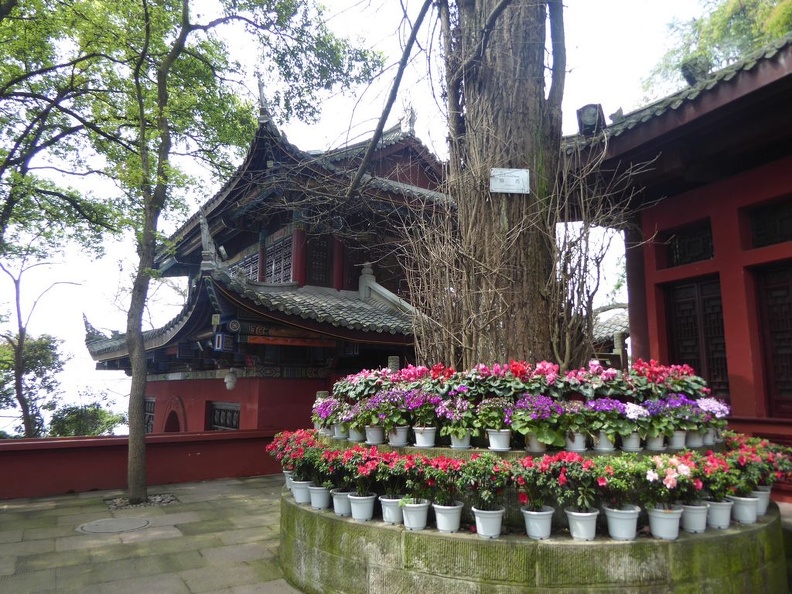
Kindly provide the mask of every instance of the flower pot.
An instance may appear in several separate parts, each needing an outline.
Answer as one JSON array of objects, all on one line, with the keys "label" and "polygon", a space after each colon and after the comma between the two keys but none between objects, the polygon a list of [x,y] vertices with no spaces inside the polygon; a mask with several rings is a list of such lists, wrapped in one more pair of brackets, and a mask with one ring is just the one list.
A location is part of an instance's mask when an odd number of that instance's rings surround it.
[{"label": "flower pot", "polygon": [[660,435],[655,437],[647,436],[646,441],[646,451],[665,451],[665,435]]},{"label": "flower pot", "polygon": [[415,438],[415,446],[422,448],[430,448],[435,446],[435,442],[437,429],[436,427],[426,427],[416,426],[412,428]]},{"label": "flower pot", "polygon": [[757,520],[758,497],[749,497],[727,496],[733,503],[731,515],[734,521],[741,524],[755,524]]},{"label": "flower pot", "polygon": [[611,508],[604,505],[604,509],[607,520],[608,532],[610,537],[615,540],[624,541],[630,541],[635,539],[637,534],[637,524],[641,509],[638,505],[627,504],[620,508]]},{"label": "flower pot", "polygon": [[610,452],[615,450],[615,446],[614,442],[610,439],[604,431],[599,431],[598,435],[595,437],[595,441],[594,450],[600,452]]},{"label": "flower pot", "polygon": [[426,528],[427,522],[428,511],[430,503],[428,499],[422,499],[416,502],[403,504],[402,510],[404,525],[407,530],[422,530]]},{"label": "flower pot", "polygon": [[682,430],[678,430],[673,432],[669,439],[668,445],[669,449],[675,449],[677,450],[685,448],[686,441],[687,431]]},{"label": "flower pot", "polygon": [[292,476],[292,471],[284,470],[283,473],[285,481],[285,487],[289,490],[291,490]]},{"label": "flower pot", "polygon": [[546,444],[539,441],[536,436],[534,432],[530,432],[525,435],[525,448],[527,452],[534,453],[544,453],[547,448]]},{"label": "flower pot", "polygon": [[574,432],[570,433],[568,432],[565,438],[566,441],[565,450],[572,452],[586,452],[586,437],[585,433],[579,432]]},{"label": "flower pot", "polygon": [[728,528],[730,524],[731,510],[733,503],[730,499],[723,501],[708,501],[708,506],[707,525],[709,528],[722,529]]},{"label": "flower pot", "polygon": [[674,505],[669,509],[647,507],[647,512],[649,516],[650,531],[653,537],[664,540],[675,540],[679,537],[680,522],[683,510],[681,505]]},{"label": "flower pot", "polygon": [[308,487],[312,485],[312,481],[298,481],[292,480],[292,487],[291,491],[296,503],[301,504],[306,504],[310,503],[310,495]]},{"label": "flower pot", "polygon": [[366,435],[365,430],[361,430],[356,428],[350,428],[348,432],[348,437],[349,441],[356,442],[364,442],[366,439]]},{"label": "flower pot", "polygon": [[489,450],[499,452],[503,452],[510,451],[511,447],[510,448],[511,430],[509,429],[502,429],[498,430],[494,429],[488,429],[486,430],[489,441]]},{"label": "flower pot", "polygon": [[477,535],[482,538],[495,539],[500,536],[503,517],[505,513],[505,508],[501,508],[497,510],[483,510],[473,507],[472,510],[475,518],[476,530]]},{"label": "flower pot", "polygon": [[348,432],[346,428],[341,424],[332,424],[333,438],[336,439],[346,439],[348,436]]},{"label": "flower pot", "polygon": [[621,436],[621,441],[622,442],[621,449],[627,452],[638,452],[642,450],[641,439],[639,433],[634,432],[630,434]]},{"label": "flower pot", "polygon": [[334,513],[339,516],[344,517],[351,515],[351,509],[349,497],[349,492],[338,489],[333,489],[331,492]]},{"label": "flower pot", "polygon": [[529,538],[536,540],[543,540],[550,537],[552,529],[552,521],[554,513],[554,509],[549,506],[543,506],[540,511],[533,511],[524,506],[521,510],[524,519],[526,532]]},{"label": "flower pot", "polygon": [[756,491],[752,491],[751,496],[758,498],[757,509],[757,517],[761,517],[765,515],[769,506],[771,492],[771,488],[767,486],[758,486]]},{"label": "flower pot", "polygon": [[713,428],[709,428],[704,432],[703,441],[703,446],[711,446],[715,444],[716,434],[716,430]]},{"label": "flower pot", "polygon": [[397,525],[403,523],[402,507],[400,506],[401,496],[393,498],[381,496],[379,498],[382,510],[382,519],[384,523],[391,525]]},{"label": "flower pot", "polygon": [[462,502],[455,502],[454,505],[446,506],[435,504],[432,505],[435,515],[437,531],[448,533],[454,533],[459,531],[463,506]]},{"label": "flower pot", "polygon": [[708,505],[704,503],[693,505],[682,504],[683,512],[681,522],[682,528],[685,532],[692,533],[704,533],[707,527]]},{"label": "flower pot", "polygon": [[565,511],[569,526],[570,534],[574,540],[589,541],[594,540],[596,533],[596,526],[599,510],[595,510],[591,512],[578,512],[568,508]]},{"label": "flower pot", "polygon": [[376,498],[376,494],[370,494],[362,496],[351,493],[348,496],[350,504],[350,509],[352,518],[357,521],[368,521],[373,518],[374,506]]},{"label": "flower pot", "polygon": [[462,438],[458,437],[452,434],[450,437],[451,441],[451,449],[468,449],[472,446],[470,444],[471,438],[471,434],[469,430]]},{"label": "flower pot", "polygon": [[704,432],[700,430],[694,431],[688,431],[686,438],[686,447],[691,448],[699,448],[704,446]]},{"label": "flower pot", "polygon": [[365,426],[366,443],[369,445],[379,445],[385,443],[385,437],[384,428],[380,426],[376,425],[370,426]]},{"label": "flower pot", "polygon": [[331,427],[321,427],[319,430],[319,435],[327,437],[332,437],[333,433],[333,431]]},{"label": "flower pot", "polygon": [[408,445],[409,426],[399,426],[388,431],[388,444],[393,447],[404,447]]},{"label": "flower pot", "polygon": [[330,490],[324,487],[312,485],[308,487],[310,503],[312,508],[318,510],[329,509],[331,499]]}]

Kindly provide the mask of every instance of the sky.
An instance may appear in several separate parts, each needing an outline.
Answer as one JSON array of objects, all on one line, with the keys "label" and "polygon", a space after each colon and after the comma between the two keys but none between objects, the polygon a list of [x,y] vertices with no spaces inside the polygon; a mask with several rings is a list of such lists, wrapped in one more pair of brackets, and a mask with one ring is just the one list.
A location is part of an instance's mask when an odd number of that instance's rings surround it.
[{"label": "sky", "polygon": [[[568,73],[566,79],[564,105],[564,134],[576,133],[576,109],[588,103],[601,103],[606,116],[622,108],[625,114],[645,103],[642,81],[667,49],[667,25],[673,18],[688,19],[700,13],[698,3],[692,0],[565,0],[565,19]],[[81,284],[56,286],[41,299],[28,327],[31,334],[49,333],[65,341],[62,350],[70,359],[60,380],[71,401],[77,401],[77,393],[87,388],[107,391],[117,402],[116,410],[124,410],[129,383],[123,373],[97,371],[84,345],[83,313],[95,327],[105,332],[125,329],[126,319],[123,305],[116,296],[120,287],[127,286],[136,255],[133,246],[128,243],[108,241],[105,259],[88,259],[77,250],[70,251],[62,264],[39,268],[24,278],[23,297],[28,304],[54,282],[67,281]],[[324,101],[321,120],[316,124],[291,123],[282,127],[290,142],[304,150],[325,149],[371,136],[390,87],[393,68],[366,92],[335,96]],[[395,0],[324,0],[331,28],[386,53],[388,64],[395,65],[402,54],[398,34],[400,3]],[[446,154],[444,117],[428,89],[426,55],[418,55],[411,63],[387,125],[396,124],[409,104],[417,111],[416,133],[423,142],[441,156]],[[154,326],[162,325],[178,313],[178,304],[156,306],[152,318]],[[14,290],[7,278],[0,278],[0,308],[5,310]],[[239,52],[242,60],[251,58],[248,49],[231,44],[231,52]],[[418,0],[403,0],[413,16],[422,2]],[[8,430],[11,422],[0,416],[0,430]],[[180,222],[170,221],[171,230]]]}]

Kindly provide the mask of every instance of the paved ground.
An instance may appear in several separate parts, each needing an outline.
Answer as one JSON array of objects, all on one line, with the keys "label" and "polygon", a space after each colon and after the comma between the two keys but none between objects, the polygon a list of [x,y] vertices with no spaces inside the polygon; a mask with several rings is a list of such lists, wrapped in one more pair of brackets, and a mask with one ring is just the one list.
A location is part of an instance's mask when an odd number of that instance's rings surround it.
[{"label": "paved ground", "polygon": [[[0,594],[20,594],[47,592],[165,594],[208,592],[235,594],[253,593],[274,594],[299,594],[284,579],[278,563],[279,499],[283,480],[281,475],[151,487],[149,493],[171,492],[180,501],[166,506],[133,508],[110,511],[103,499],[121,495],[121,491],[106,491],[54,497],[0,501]],[[138,526],[147,521],[148,526],[127,532],[101,532]],[[81,526],[94,531],[86,533],[78,530]],[[111,519],[124,520],[119,522],[106,522]]]}]

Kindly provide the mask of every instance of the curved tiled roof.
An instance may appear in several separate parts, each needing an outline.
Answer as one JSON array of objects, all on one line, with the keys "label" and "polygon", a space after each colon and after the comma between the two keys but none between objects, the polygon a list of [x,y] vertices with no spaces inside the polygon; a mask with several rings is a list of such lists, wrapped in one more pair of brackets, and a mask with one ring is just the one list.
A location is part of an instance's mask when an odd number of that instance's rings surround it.
[{"label": "curved tiled roof", "polygon": [[333,326],[352,330],[408,336],[412,334],[412,315],[405,309],[399,308],[372,298],[364,300],[359,297],[358,293],[349,291],[324,291],[314,287],[285,288],[233,278],[223,271],[214,271],[211,277],[223,287],[263,308],[291,316]]},{"label": "curved tiled roof", "polygon": [[708,75],[695,85],[690,86],[625,115],[605,128],[602,133],[591,137],[575,136],[565,137],[564,142],[567,150],[606,143],[608,139],[617,137],[669,112],[677,111],[703,94],[731,80],[740,73],[753,70],[760,62],[773,58],[786,47],[792,45],[792,32],[783,37],[751,53],[744,58]]}]

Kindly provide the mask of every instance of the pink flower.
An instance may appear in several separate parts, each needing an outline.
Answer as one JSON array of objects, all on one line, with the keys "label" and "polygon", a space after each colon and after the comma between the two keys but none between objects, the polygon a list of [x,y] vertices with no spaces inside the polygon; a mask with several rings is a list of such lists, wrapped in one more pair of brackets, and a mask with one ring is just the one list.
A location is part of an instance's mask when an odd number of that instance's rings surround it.
[{"label": "pink flower", "polygon": [[665,488],[671,489],[675,488],[677,484],[676,476],[672,475],[668,475],[663,481],[663,484],[667,487]]},{"label": "pink flower", "polygon": [[648,470],[646,474],[646,479],[651,482],[656,482],[659,478],[659,476],[656,471],[652,470]]}]

